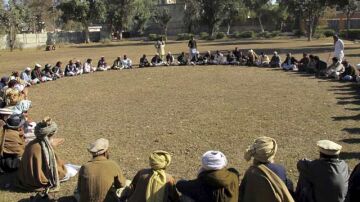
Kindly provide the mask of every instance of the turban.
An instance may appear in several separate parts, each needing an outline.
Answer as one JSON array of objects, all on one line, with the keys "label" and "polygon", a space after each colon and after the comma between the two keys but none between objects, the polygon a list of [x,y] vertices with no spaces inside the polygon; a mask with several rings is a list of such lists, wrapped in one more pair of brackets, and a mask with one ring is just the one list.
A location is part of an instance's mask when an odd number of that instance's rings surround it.
[{"label": "turban", "polygon": [[153,170],[153,173],[149,180],[146,190],[146,201],[149,202],[154,202],[163,201],[166,191],[165,186],[167,182],[166,174],[164,169],[169,165],[171,161],[171,157],[169,153],[165,151],[155,151],[150,155],[149,159],[150,165]]},{"label": "turban", "polygon": [[171,157],[169,153],[168,152],[159,150],[160,151],[155,151],[150,155],[149,159],[149,163],[152,169],[157,170],[165,169],[166,168],[170,165],[171,161]]},{"label": "turban", "polygon": [[102,138],[99,139],[89,145],[88,150],[91,153],[95,155],[99,155],[103,154],[108,150],[109,144],[109,140]]},{"label": "turban", "polygon": [[329,140],[321,140],[317,142],[317,145],[319,149],[319,152],[324,154],[327,155],[333,156],[335,155],[339,155],[342,148],[342,146],[336,143]]},{"label": "turban", "polygon": [[21,114],[28,111],[30,109],[31,105],[31,101],[29,100],[23,100],[21,101],[15,106],[13,110],[14,112],[14,114]]},{"label": "turban", "polygon": [[55,133],[56,132],[58,128],[56,123],[52,121],[53,120],[49,117],[45,117],[41,122],[37,123],[36,127],[35,128],[35,136],[39,139],[43,139],[48,136]]},{"label": "turban", "polygon": [[227,159],[225,155],[222,152],[218,151],[209,151],[202,155],[202,168],[206,170],[219,170],[225,168],[227,165]]},{"label": "turban", "polygon": [[260,137],[256,139],[252,145],[248,147],[246,151],[244,156],[245,160],[249,161],[252,159],[251,158],[262,163],[269,163],[273,162],[273,160],[277,151],[277,144],[275,140],[275,139],[268,137],[263,136],[265,137]]}]

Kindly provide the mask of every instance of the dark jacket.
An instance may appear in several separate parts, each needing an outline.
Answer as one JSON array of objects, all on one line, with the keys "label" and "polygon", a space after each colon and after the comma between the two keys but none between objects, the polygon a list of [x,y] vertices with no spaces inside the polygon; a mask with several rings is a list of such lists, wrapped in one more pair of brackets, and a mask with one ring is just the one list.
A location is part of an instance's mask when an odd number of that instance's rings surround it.
[{"label": "dark jacket", "polygon": [[197,202],[237,202],[239,195],[239,173],[234,169],[221,169],[223,170],[211,171],[204,171],[199,174],[197,179],[187,181],[183,180],[178,182],[176,186],[179,192],[191,198]]},{"label": "dark jacket", "polygon": [[360,200],[360,162],[354,169],[352,173],[351,174],[349,181],[349,185],[346,202],[359,202]]},{"label": "dark jacket", "polygon": [[292,63],[292,65],[298,62],[294,57],[286,57],[285,62],[284,60],[283,64],[289,64],[289,61],[291,65]]},{"label": "dark jacket", "polygon": [[[343,202],[345,199],[348,187],[349,171],[348,166],[345,161],[334,158],[320,158],[320,159],[311,161],[307,160],[300,160],[297,165],[298,170],[300,174],[296,192],[296,196],[303,196],[302,191],[306,190],[310,196],[306,196],[317,202]],[[306,199],[307,202],[312,200]]]}]

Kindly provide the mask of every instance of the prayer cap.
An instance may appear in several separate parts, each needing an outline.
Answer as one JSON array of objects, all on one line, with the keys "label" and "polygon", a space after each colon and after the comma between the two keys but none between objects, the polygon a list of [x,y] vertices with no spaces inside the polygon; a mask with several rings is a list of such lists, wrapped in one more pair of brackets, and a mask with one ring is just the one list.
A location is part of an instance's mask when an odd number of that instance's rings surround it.
[{"label": "prayer cap", "polygon": [[31,68],[30,67],[26,67],[25,70],[26,71],[31,71]]},{"label": "prayer cap", "polygon": [[9,108],[0,108],[0,114],[5,115],[9,115],[13,114],[13,110]]},{"label": "prayer cap", "polygon": [[152,152],[149,157],[149,163],[151,168],[155,170],[158,170],[165,169],[170,165],[171,161],[171,156],[168,152],[160,150],[158,150],[153,152]]},{"label": "prayer cap", "polygon": [[244,155],[245,160],[249,161],[253,158],[258,161],[264,163],[272,163],[274,160],[275,155],[277,151],[277,144],[275,140],[275,139],[268,137],[264,136],[256,139],[255,140],[253,144],[248,147]]},{"label": "prayer cap", "polygon": [[321,140],[317,142],[317,145],[319,149],[319,152],[324,154],[327,155],[333,156],[335,155],[339,155],[342,148],[342,146],[332,141],[328,140]]},{"label": "prayer cap", "polygon": [[15,115],[11,115],[6,121],[6,126],[11,129],[18,129],[22,127],[25,123],[25,117],[23,115],[19,115],[13,114]]},{"label": "prayer cap", "polygon": [[94,155],[99,155],[103,154],[108,150],[109,144],[109,140],[108,140],[104,138],[99,138],[101,139],[98,139],[94,142],[89,145],[88,150],[88,151]]},{"label": "prayer cap", "polygon": [[42,66],[39,64],[35,64],[35,67],[37,67],[41,68]]},{"label": "prayer cap", "polygon": [[222,152],[218,151],[208,151],[202,155],[202,168],[206,170],[220,170],[226,167],[228,162],[226,157]]}]

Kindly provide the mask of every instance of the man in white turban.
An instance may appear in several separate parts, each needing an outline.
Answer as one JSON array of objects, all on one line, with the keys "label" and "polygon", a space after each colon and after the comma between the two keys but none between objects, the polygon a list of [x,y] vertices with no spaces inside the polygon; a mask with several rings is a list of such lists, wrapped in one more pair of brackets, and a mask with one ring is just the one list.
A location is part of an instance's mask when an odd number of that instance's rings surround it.
[{"label": "man in white turban", "polygon": [[228,162],[226,156],[222,152],[218,151],[209,151],[202,155],[202,161],[201,159],[202,166],[198,175],[197,179],[187,181],[183,180],[178,182],[176,186],[179,192],[195,201],[205,201],[228,202],[237,202],[239,195],[239,174],[234,168],[226,169]]}]

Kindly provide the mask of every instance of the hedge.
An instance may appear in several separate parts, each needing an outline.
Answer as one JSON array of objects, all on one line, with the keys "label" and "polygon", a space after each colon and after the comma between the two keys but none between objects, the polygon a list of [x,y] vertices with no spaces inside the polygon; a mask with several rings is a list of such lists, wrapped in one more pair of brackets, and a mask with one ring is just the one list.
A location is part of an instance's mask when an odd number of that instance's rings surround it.
[{"label": "hedge", "polygon": [[[353,40],[358,39],[356,40],[360,39],[360,29],[351,29],[349,30],[349,34],[347,38],[348,39]],[[346,38],[346,35],[347,31],[345,30],[343,31],[341,31],[339,35],[342,38]]]},{"label": "hedge", "polygon": [[189,33],[181,33],[177,35],[177,40],[190,40],[192,36],[195,36],[193,34]]}]

